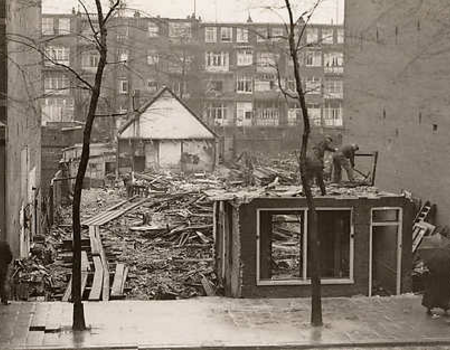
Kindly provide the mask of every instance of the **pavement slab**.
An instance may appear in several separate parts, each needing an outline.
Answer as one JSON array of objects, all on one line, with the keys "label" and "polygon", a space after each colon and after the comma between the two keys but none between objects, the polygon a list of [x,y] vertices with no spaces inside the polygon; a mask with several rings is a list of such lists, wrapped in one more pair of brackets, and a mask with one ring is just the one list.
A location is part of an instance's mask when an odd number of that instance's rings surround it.
[{"label": "pavement slab", "polygon": [[426,315],[425,310],[420,304],[420,296],[404,295],[393,297],[323,298],[323,312],[324,326],[320,328],[310,327],[310,300],[305,298],[277,299],[235,299],[219,297],[209,297],[172,301],[133,301],[85,302],[85,315],[89,329],[83,332],[71,332],[72,304],[59,302],[40,303],[36,302],[25,303],[17,302],[7,306],[0,306],[0,350],[25,349],[141,349],[222,349],[226,348],[243,349],[274,349],[343,348],[401,346],[406,347],[437,346],[450,348],[450,317],[432,318]]}]

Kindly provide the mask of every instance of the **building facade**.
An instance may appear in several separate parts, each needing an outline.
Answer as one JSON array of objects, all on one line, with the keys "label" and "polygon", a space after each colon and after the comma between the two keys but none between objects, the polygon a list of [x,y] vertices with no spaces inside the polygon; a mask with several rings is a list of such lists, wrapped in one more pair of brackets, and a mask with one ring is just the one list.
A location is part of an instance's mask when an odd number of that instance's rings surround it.
[{"label": "building facade", "polygon": [[41,115],[39,99],[42,95],[41,56],[33,44],[40,39],[41,11],[40,1],[35,1],[28,3],[2,0],[0,4],[0,16],[2,20],[0,26],[0,44],[2,55],[0,55],[0,69],[2,78],[0,85],[0,120],[1,124],[0,151],[0,238],[5,239],[9,242],[16,258],[28,256],[30,244],[33,235],[39,233],[40,225],[40,195],[40,176],[41,166],[40,141]]},{"label": "building facade", "polygon": [[[244,194],[215,191],[211,190],[211,196],[216,200],[214,204],[215,248],[215,260],[218,276],[227,297],[308,297],[311,292],[310,225],[306,199],[301,197],[294,198],[289,194],[277,193],[277,197],[248,191]],[[345,196],[324,196],[315,198],[318,218],[318,235],[321,241],[320,250],[322,294],[328,296],[372,295],[379,293],[380,288],[391,295],[405,293],[411,290],[411,269],[412,261],[411,224],[413,219],[412,202],[400,195],[391,194],[375,195],[348,192]]]},{"label": "building facade", "polygon": [[[292,100],[286,99],[279,88],[279,83],[287,90],[293,91],[294,85],[292,64],[286,55],[286,36],[283,24],[267,23],[228,23],[204,22],[197,18],[175,19],[155,17],[147,18],[135,12],[134,16],[115,17],[110,22],[108,35],[109,65],[106,71],[98,120],[99,137],[115,138],[115,132],[126,118],[125,114],[131,112],[152,98],[163,85],[170,87],[192,110],[224,137],[242,135],[241,140],[261,137],[270,142],[267,132],[281,142],[289,135],[298,142],[298,126],[301,122],[299,106]],[[307,28],[300,60],[311,120],[316,129],[341,129],[343,117],[342,103],[343,97],[343,27],[334,25],[311,25]],[[84,74],[87,78],[95,72],[98,56],[92,48],[92,32],[89,27],[86,16],[75,12],[69,15],[58,15],[46,14],[43,18],[43,36],[49,39],[49,52],[62,63],[67,64]],[[43,123],[76,120],[83,120],[86,108],[86,95],[68,75],[50,62],[44,72],[45,85],[48,95],[43,104]]]},{"label": "building facade", "polygon": [[447,163],[450,143],[447,132],[450,128],[450,104],[448,92],[450,88],[449,50],[450,34],[446,23],[450,15],[449,1],[440,0],[429,2],[410,0],[384,2],[364,0],[347,0],[345,12],[346,38],[345,108],[346,112],[345,127],[347,132],[344,136],[350,142],[359,142],[361,149],[379,150],[377,185],[388,190],[408,189],[413,195],[437,204],[437,224],[450,224],[450,199],[445,190],[450,186],[450,169]]}]

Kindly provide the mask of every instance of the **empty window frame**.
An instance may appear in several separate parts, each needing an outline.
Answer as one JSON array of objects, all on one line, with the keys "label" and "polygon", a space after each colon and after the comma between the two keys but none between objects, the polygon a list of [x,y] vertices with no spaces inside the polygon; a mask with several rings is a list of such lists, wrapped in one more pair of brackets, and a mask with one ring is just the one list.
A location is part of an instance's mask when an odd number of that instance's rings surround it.
[{"label": "empty window frame", "polygon": [[208,43],[213,43],[217,41],[217,27],[205,27],[205,42]]},{"label": "empty window frame", "polygon": [[[258,209],[257,214],[257,285],[286,284],[310,284],[309,252],[311,244],[308,229],[307,209],[302,208],[298,209]],[[318,235],[321,243],[320,247],[322,280],[323,284],[346,284],[353,283],[353,237],[352,210],[348,208],[335,208],[331,209],[318,209]]]},{"label": "empty window frame", "polygon": [[242,93],[251,94],[253,91],[253,78],[250,76],[242,75],[244,76],[237,76],[236,79],[236,92],[238,93]]},{"label": "empty window frame", "polygon": [[335,103],[333,102],[326,102],[323,109],[323,118],[325,126],[334,126],[339,127],[343,126],[343,120],[342,103],[340,102]]},{"label": "empty window frame", "polygon": [[322,80],[320,77],[310,76],[312,77],[306,77],[305,80],[306,93],[309,94],[321,94]]},{"label": "empty window frame", "polygon": [[221,27],[220,30],[220,36],[221,42],[232,42],[232,28],[230,27]]},{"label": "empty window frame", "polygon": [[59,64],[68,65],[70,64],[70,59],[69,55],[71,50],[67,47],[59,46],[49,46],[45,48],[45,65],[47,66],[51,66],[55,64]]},{"label": "empty window frame", "polygon": [[306,31],[306,41],[308,44],[317,43],[319,40],[319,33],[318,28],[307,28]]},{"label": "empty window frame", "polygon": [[90,52],[84,52],[82,55],[81,59],[82,69],[88,70],[92,70],[97,68],[99,62],[100,56],[98,52],[94,51]]},{"label": "empty window frame", "polygon": [[44,90],[46,94],[67,94],[69,93],[70,85],[69,78],[65,75],[61,73],[50,73],[49,75],[45,76],[44,81]]},{"label": "empty window frame", "polygon": [[159,26],[155,23],[150,21],[149,20],[147,29],[148,35],[148,37],[158,37],[159,35]]},{"label": "empty window frame", "polygon": [[253,106],[252,102],[237,102],[236,105],[236,126],[250,126],[252,125],[253,113]]},{"label": "empty window frame", "polygon": [[343,81],[341,80],[336,79],[334,80],[325,80],[324,85],[324,98],[327,99],[342,99],[343,97]]},{"label": "empty window frame", "polygon": [[118,49],[117,57],[119,62],[124,62],[125,64],[129,57],[129,51],[130,50],[121,48],[122,49]]},{"label": "empty window frame", "polygon": [[318,104],[308,103],[307,106],[308,114],[309,118],[313,124],[317,126],[321,126],[321,113],[322,109],[320,104]]},{"label": "empty window frame", "polygon": [[54,35],[54,18],[50,17],[43,17],[42,20],[42,34],[45,35]]},{"label": "empty window frame", "polygon": [[305,66],[310,67],[318,67],[322,66],[322,52],[320,51],[307,51],[305,55]]},{"label": "empty window frame", "polygon": [[248,66],[253,64],[253,50],[250,48],[246,49],[239,49],[236,54],[237,56],[237,66]]},{"label": "empty window frame", "polygon": [[332,28],[323,28],[322,31],[322,43],[325,44],[333,44],[334,42],[334,29]]},{"label": "empty window frame", "polygon": [[214,125],[225,125],[229,123],[230,122],[227,118],[227,107],[224,103],[218,102],[212,102],[207,105],[206,112],[206,117],[208,122],[210,123],[214,123]]},{"label": "empty window frame", "polygon": [[385,208],[373,208],[371,212],[371,222],[369,263],[369,296],[380,291],[391,294],[400,294],[401,290],[401,258],[402,226],[402,208],[387,207]]},{"label": "empty window frame", "polygon": [[58,22],[58,31],[60,35],[69,34],[70,34],[70,18],[60,18]]},{"label": "empty window frame", "polygon": [[229,67],[229,53],[224,51],[216,52],[209,51],[205,53],[205,67],[207,71],[228,71]]},{"label": "empty window frame", "polygon": [[237,28],[236,31],[236,42],[240,43],[244,43],[248,42],[248,29],[244,28]]},{"label": "empty window frame", "polygon": [[119,93],[122,94],[127,94],[129,90],[129,86],[128,81],[127,79],[119,79]]}]

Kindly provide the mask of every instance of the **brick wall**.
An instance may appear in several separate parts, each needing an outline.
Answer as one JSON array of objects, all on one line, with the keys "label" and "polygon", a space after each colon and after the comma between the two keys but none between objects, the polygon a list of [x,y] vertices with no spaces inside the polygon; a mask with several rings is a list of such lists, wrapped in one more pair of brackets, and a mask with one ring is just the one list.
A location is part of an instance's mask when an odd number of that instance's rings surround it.
[{"label": "brick wall", "polygon": [[[237,127],[215,128],[216,133],[221,136],[221,154],[225,160],[229,160],[245,151],[257,154],[263,154],[271,156],[276,156],[277,154],[289,152],[300,149],[303,128],[299,127],[287,127],[255,127],[247,128]],[[336,146],[342,144],[342,130],[338,129],[321,129],[317,128],[312,130],[309,144],[313,144],[325,134],[331,135]]]},{"label": "brick wall", "polygon": [[[37,51],[14,41],[8,41],[8,64],[7,68],[8,84],[8,98],[6,148],[6,235],[17,258],[20,251],[22,256],[27,254],[27,231],[38,231],[33,227],[34,217],[30,219],[30,225],[24,229],[25,235],[21,237],[21,212],[24,216],[39,214],[40,207],[36,208],[33,196],[39,193],[40,189],[41,156],[40,151],[41,134],[40,129],[40,105],[36,102],[42,94],[41,65],[41,56]],[[40,37],[41,11],[39,2],[34,1],[32,5],[14,1],[7,1],[7,32],[36,40]]]},{"label": "brick wall", "polygon": [[347,142],[359,142],[361,150],[378,150],[380,154],[378,165],[376,185],[381,188],[391,190],[409,189],[416,196],[436,203],[438,208],[437,218],[438,224],[450,224],[450,198],[446,190],[450,185],[450,168],[447,161],[450,150],[450,141],[447,134],[450,127],[450,100],[448,92],[450,88],[450,51],[445,49],[450,41],[450,34],[446,24],[450,15],[450,4],[444,0],[425,2],[414,0],[398,0],[386,2],[374,2],[370,0],[347,0],[345,13],[346,33],[346,70],[344,86],[346,118],[345,123],[346,132],[344,137]]}]

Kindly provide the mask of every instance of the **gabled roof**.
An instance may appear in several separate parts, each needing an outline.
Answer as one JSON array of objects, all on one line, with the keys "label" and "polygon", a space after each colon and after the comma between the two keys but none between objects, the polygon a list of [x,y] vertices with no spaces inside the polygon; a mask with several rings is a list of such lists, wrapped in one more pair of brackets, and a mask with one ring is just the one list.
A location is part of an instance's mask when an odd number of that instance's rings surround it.
[{"label": "gabled roof", "polygon": [[181,100],[167,87],[163,87],[150,102],[146,104],[128,121],[118,130],[118,139],[134,139],[138,138],[147,139],[213,139],[218,136]]}]

